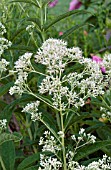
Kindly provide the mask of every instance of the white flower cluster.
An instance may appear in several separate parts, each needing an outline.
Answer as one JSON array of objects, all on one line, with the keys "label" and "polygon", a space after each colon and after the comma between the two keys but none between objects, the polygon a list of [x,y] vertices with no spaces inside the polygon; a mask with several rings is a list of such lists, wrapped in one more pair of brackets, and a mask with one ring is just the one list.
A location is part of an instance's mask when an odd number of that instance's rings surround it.
[{"label": "white flower cluster", "polygon": [[31,63],[30,58],[31,60],[32,53],[25,53],[25,54],[19,57],[18,61],[15,62],[15,67],[14,65],[15,71],[16,73],[17,71],[17,80],[15,82],[13,87],[11,87],[9,91],[10,95],[12,95],[16,93],[20,95],[22,95],[23,92],[27,92],[28,90],[28,86],[27,82],[28,72],[29,72],[33,69]]},{"label": "white flower cluster", "polygon": [[[0,22],[0,58],[1,58],[1,56],[6,48],[7,50],[9,46],[10,47],[12,44],[12,43],[5,38],[3,36],[4,33],[6,33],[6,30],[3,24]],[[1,77],[3,72],[7,70],[7,68],[6,68],[9,64],[9,62],[8,62],[4,59],[0,59],[0,78]]]},{"label": "white flower cluster", "polygon": [[74,48],[72,48],[68,49],[67,47],[67,43],[62,40],[60,40],[49,38],[51,39],[46,40],[43,44],[41,48],[40,48],[35,56],[36,62],[39,63],[40,63],[47,66],[47,73],[49,73],[49,75],[55,74],[61,72],[63,72],[65,67],[69,61],[74,61],[80,59],[82,57],[82,53],[80,49],[78,47]]},{"label": "white flower cluster", "polygon": [[57,143],[56,139],[51,135],[49,131],[45,131],[44,133],[45,137],[43,138],[44,137],[40,137],[39,145],[43,145],[42,151],[49,151],[53,153],[55,153],[60,150],[61,150],[61,146],[58,144]]},{"label": "white flower cluster", "polygon": [[81,128],[79,132],[79,136],[77,137],[74,135],[71,136],[72,139],[77,143],[81,141],[85,141],[87,145],[88,144],[91,143],[95,143],[96,137],[95,136],[90,134],[91,133],[87,134],[85,133],[85,129]]},{"label": "white flower cluster", "polygon": [[2,55],[5,49],[9,49],[7,48],[9,47],[13,44],[11,42],[6,39],[2,37],[0,37],[0,57]]},{"label": "white flower cluster", "polygon": [[61,166],[62,168],[62,163],[61,162],[56,159],[58,158],[55,158],[47,156],[41,154],[40,157],[40,168],[39,166],[38,170],[60,170]]},{"label": "white flower cluster", "polygon": [[0,22],[0,35],[4,35],[2,34],[6,33],[6,30],[4,25]]},{"label": "white flower cluster", "polygon": [[105,107],[100,107],[100,111],[105,112],[102,114],[102,118],[107,118],[111,123],[111,106],[109,106],[109,109],[103,108]]},{"label": "white flower cluster", "polygon": [[79,165],[79,163],[72,160],[72,156],[70,152],[69,153],[69,157],[68,166],[68,170],[110,170],[111,168],[111,158],[106,155],[104,155],[102,160],[100,159],[97,161],[99,162],[95,161],[94,161],[87,166]]},{"label": "white flower cluster", "polygon": [[[55,108],[64,110],[73,106],[76,108],[81,107],[84,105],[87,98],[92,96],[95,97],[99,95],[103,95],[105,91],[104,90],[108,85],[108,83],[111,77],[111,73],[110,75],[108,71],[104,76],[102,73],[98,64],[90,59],[85,59],[87,58],[82,57],[82,53],[80,49],[78,47],[68,48],[67,47],[67,43],[62,40],[59,40],[50,38],[44,42],[41,48],[40,48],[35,56],[35,61],[42,64],[46,66],[46,74],[39,87],[39,93],[43,94],[48,92],[50,96],[51,95],[53,101],[53,105]],[[15,62],[15,69],[18,73],[18,78],[13,87],[9,91],[11,95],[15,93],[21,94],[27,91],[28,91],[27,82],[28,73],[32,71],[36,72],[32,66],[30,61],[32,54],[30,53],[26,53],[18,59],[19,60]],[[76,72],[75,72],[64,75],[65,68],[67,67],[69,63],[72,63],[77,62],[84,66],[80,73]],[[107,62],[107,66],[108,66],[108,62],[110,57],[107,56],[103,61],[105,66],[105,61]]]},{"label": "white flower cluster", "polygon": [[42,113],[38,112],[38,107],[40,103],[40,101],[36,101],[36,102],[29,103],[23,108],[22,112],[26,112],[31,114],[31,119],[34,121],[39,120],[41,117]]},{"label": "white flower cluster", "polygon": [[6,129],[7,121],[6,119],[2,119],[1,121],[0,119],[0,132],[4,129]]},{"label": "white flower cluster", "polygon": [[104,67],[107,68],[106,71],[107,74],[111,74],[111,54],[105,54],[102,62],[103,62]]},{"label": "white flower cluster", "polygon": [[13,67],[17,70],[16,71],[20,72],[18,71],[31,71],[32,70],[32,66],[30,60],[32,56],[32,53],[25,53],[24,55],[20,56],[18,60],[15,62],[15,66]]},{"label": "white flower cluster", "polygon": [[6,30],[4,25],[0,22],[0,57],[2,55],[5,49],[9,49],[7,48],[9,47],[13,44],[5,38],[3,36],[4,33],[6,33]]},{"label": "white flower cluster", "polygon": [[32,32],[35,26],[33,25],[29,25],[26,27],[26,31],[30,32],[29,33],[30,36],[33,32]]},{"label": "white flower cluster", "polygon": [[[87,98],[92,96],[95,97],[99,95],[100,94],[104,94],[104,87],[106,87],[110,78],[108,76],[104,79],[105,76],[102,73],[99,66],[95,62],[90,59],[85,59],[87,58],[82,57],[82,53],[80,49],[78,48],[71,48],[71,49],[66,47],[67,43],[61,40],[49,39],[45,42],[44,42],[42,47],[38,51],[36,56],[35,54],[36,62],[47,66],[46,73],[47,71],[47,75],[43,80],[40,86],[39,91],[41,94],[48,92],[51,96],[52,94],[53,104],[57,109],[61,106],[63,110],[67,107],[69,108],[72,104],[73,105],[77,108],[84,105]],[[64,71],[67,64],[73,62],[78,62],[84,65],[84,69],[82,73],[79,73],[75,72],[71,73],[66,76],[62,76],[63,71]],[[76,92],[79,91],[78,93]]]},{"label": "white flower cluster", "polygon": [[5,60],[6,59],[1,59],[0,62],[0,71],[1,73],[7,70],[6,68],[9,64],[10,63]]},{"label": "white flower cluster", "polygon": [[26,31],[27,31],[34,28],[34,25],[29,25],[26,27]]}]

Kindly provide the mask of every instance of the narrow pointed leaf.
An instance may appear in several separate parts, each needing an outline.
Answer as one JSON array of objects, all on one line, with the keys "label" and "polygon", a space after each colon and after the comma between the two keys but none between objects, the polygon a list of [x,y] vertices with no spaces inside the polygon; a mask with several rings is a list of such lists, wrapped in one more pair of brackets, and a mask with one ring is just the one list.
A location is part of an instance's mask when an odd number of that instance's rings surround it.
[{"label": "narrow pointed leaf", "polygon": [[40,8],[39,5],[34,2],[30,0],[14,0],[9,3],[18,2],[28,3],[33,5],[39,8]]},{"label": "narrow pointed leaf", "polygon": [[10,50],[19,50],[20,51],[21,50],[29,52],[27,51],[31,52],[34,52],[35,50],[36,49],[30,46],[18,45],[13,45],[9,48],[7,49]]},{"label": "narrow pointed leaf", "polygon": [[87,145],[77,150],[77,154],[75,156],[75,161],[79,161],[80,159],[84,158],[93,153],[99,150],[100,150],[105,147],[109,145],[111,145],[111,140],[107,140],[103,141],[99,141],[94,143],[95,144]]},{"label": "narrow pointed leaf", "polygon": [[14,170],[15,158],[15,147],[13,141],[8,141],[4,143],[0,146],[0,155],[4,164],[4,165],[6,169],[7,170]]},{"label": "narrow pointed leaf", "polygon": [[43,28],[45,31],[50,27],[63,19],[64,19],[72,15],[83,14],[90,13],[90,12],[83,10],[72,10],[74,11],[70,11],[59,16],[50,23],[45,25],[44,26]]},{"label": "narrow pointed leaf", "polygon": [[3,132],[5,133],[0,134],[0,145],[4,143],[4,142],[11,141],[11,140],[15,142],[19,142],[22,138],[22,136],[18,133],[12,133],[14,134],[7,133]]},{"label": "narrow pointed leaf", "polygon": [[49,0],[43,0],[42,8],[51,1]]},{"label": "narrow pointed leaf", "polygon": [[37,18],[27,18],[27,21],[30,21],[35,23],[39,28],[40,30],[41,28],[40,20]]},{"label": "narrow pointed leaf", "polygon": [[[23,170],[23,169],[29,168],[29,167],[31,168],[32,166],[31,165],[37,161],[39,161],[40,160],[40,154],[50,155],[51,153],[50,152],[39,152],[34,154],[33,155],[29,156],[23,160],[22,162],[19,164],[19,166],[17,167],[17,170]],[[31,166],[31,167],[30,167]]]},{"label": "narrow pointed leaf", "polygon": [[1,86],[0,89],[0,96],[1,96],[7,93],[11,86],[12,87],[13,86],[13,82],[8,83],[6,84]]},{"label": "narrow pointed leaf", "polygon": [[10,40],[12,42],[17,38],[15,37],[19,37],[17,36],[22,32],[26,30],[26,26],[24,27],[22,27],[15,32],[12,36]]},{"label": "narrow pointed leaf", "polygon": [[89,112],[83,113],[79,116],[75,114],[77,113],[75,113],[71,111],[72,112],[69,112],[67,117],[66,118],[64,123],[64,127],[65,131],[67,131],[69,127],[78,122],[82,121],[83,119],[91,116]]},{"label": "narrow pointed leaf", "polygon": [[85,23],[81,23],[83,24],[73,26],[73,27],[68,30],[61,36],[59,37],[62,39],[63,39],[69,36],[70,34],[79,29],[86,25],[90,25],[93,26],[93,25]]}]

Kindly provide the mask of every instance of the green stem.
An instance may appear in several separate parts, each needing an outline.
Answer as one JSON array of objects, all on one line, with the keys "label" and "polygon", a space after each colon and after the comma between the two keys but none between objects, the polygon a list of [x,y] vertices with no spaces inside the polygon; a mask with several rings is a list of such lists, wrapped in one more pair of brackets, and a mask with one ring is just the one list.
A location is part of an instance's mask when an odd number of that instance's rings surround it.
[{"label": "green stem", "polygon": [[[29,126],[29,123],[27,117],[26,118],[26,125],[28,126],[27,129],[29,136],[31,141],[33,141],[33,138],[31,130]],[[31,146],[33,147],[33,150],[36,154],[37,152],[37,150],[35,146]]]},{"label": "green stem", "polygon": [[[63,154],[63,158],[64,166],[63,164],[64,170],[67,170],[66,161],[65,147],[64,135],[62,137],[62,148]],[[64,134],[64,127],[63,120],[62,109],[60,110],[61,122],[61,127],[63,134]]]},{"label": "green stem", "polygon": [[3,169],[4,170],[6,170],[4,163],[1,156],[0,155],[0,159],[1,165]]},{"label": "green stem", "polygon": [[[44,24],[44,13],[42,5],[42,0],[40,2],[41,5],[40,12],[41,17],[40,15],[41,19],[41,34],[43,42],[45,41],[44,30],[42,29]],[[46,16],[45,17],[46,19]]]},{"label": "green stem", "polygon": [[59,109],[55,107],[40,97],[36,95],[32,92],[28,92],[29,94],[35,97],[41,101],[42,101],[49,106],[59,111]]}]

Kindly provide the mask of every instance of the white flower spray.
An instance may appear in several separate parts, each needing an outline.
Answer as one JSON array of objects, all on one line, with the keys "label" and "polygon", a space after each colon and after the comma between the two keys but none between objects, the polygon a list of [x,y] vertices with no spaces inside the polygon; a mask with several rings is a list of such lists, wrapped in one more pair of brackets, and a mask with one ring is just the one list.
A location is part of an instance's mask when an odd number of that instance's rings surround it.
[{"label": "white flower spray", "polygon": [[[62,167],[65,170],[69,170],[78,169],[84,169],[84,166],[81,166],[77,163],[73,161],[72,157],[74,157],[76,153],[78,148],[84,145],[95,142],[96,137],[90,134],[86,134],[82,128],[79,133],[79,138],[74,135],[72,137],[76,145],[76,148],[73,153],[72,151],[68,151],[71,154],[68,163],[67,160],[68,156],[67,149],[65,146],[65,136],[64,119],[64,115],[68,114],[66,110],[72,107],[76,109],[83,107],[88,97],[95,97],[99,95],[103,95],[105,92],[105,86],[106,88],[111,77],[109,69],[110,65],[111,67],[110,57],[106,56],[103,62],[107,70],[105,74],[102,74],[100,66],[90,59],[87,59],[82,56],[82,51],[77,47],[67,48],[67,43],[62,40],[59,40],[50,38],[44,42],[42,46],[38,51],[34,57],[37,64],[40,63],[46,67],[46,71],[44,74],[35,70],[31,63],[31,59],[33,55],[30,53],[26,53],[22,56],[19,57],[18,61],[15,62],[14,70],[17,74],[17,79],[14,84],[14,86],[10,88],[9,92],[11,95],[16,94],[23,95],[21,94],[25,93],[29,94],[37,98],[37,102],[28,103],[22,112],[27,112],[31,115],[31,119],[34,121],[38,120],[46,125],[42,118],[42,114],[39,110],[38,107],[41,101],[54,109],[58,112],[60,119],[60,128],[56,135],[53,130],[47,125],[47,127],[51,132],[45,132],[46,141],[42,136],[40,139],[40,145],[44,144],[42,151],[51,151],[56,156],[50,157],[41,155],[41,158],[39,170],[58,170]],[[41,95],[36,95],[30,88],[28,84],[28,75],[32,72],[45,76],[39,86],[38,91]],[[66,69],[70,64],[75,65],[73,64],[77,63],[81,66],[81,70],[79,72],[75,71],[66,73]],[[51,99],[52,99],[51,103],[47,101],[40,96],[45,93],[50,95]],[[62,161],[58,157],[58,152],[62,152]],[[84,144],[80,145],[84,140],[84,138],[88,138],[87,139]]]}]

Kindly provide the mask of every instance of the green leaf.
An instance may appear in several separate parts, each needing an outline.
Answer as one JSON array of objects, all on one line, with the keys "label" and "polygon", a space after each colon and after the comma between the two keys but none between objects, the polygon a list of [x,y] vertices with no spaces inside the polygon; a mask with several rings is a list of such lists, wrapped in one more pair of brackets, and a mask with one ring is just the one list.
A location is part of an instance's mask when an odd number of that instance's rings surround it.
[{"label": "green leaf", "polygon": [[24,102],[29,102],[35,99],[35,98],[30,95],[25,95],[21,97],[20,98],[15,100],[10,104],[7,105],[1,113],[0,115],[0,119],[7,119],[8,123],[9,122],[11,117],[12,117],[12,114],[14,109],[17,104],[20,104]]},{"label": "green leaf", "polygon": [[17,168],[17,170],[22,170],[32,165],[32,164],[40,159],[40,153],[35,153],[37,154],[34,154],[30,156],[29,157],[24,159],[19,165]]},{"label": "green leaf", "polygon": [[105,147],[109,145],[111,145],[111,140],[107,140],[103,141],[99,141],[94,143],[95,144],[87,145],[77,150],[77,154],[76,154],[74,159],[75,161],[79,161],[80,159],[84,158],[93,153],[99,150],[100,150]]},{"label": "green leaf", "polygon": [[22,137],[19,133],[15,132],[12,134],[7,133],[3,132],[5,133],[0,134],[0,145],[1,145],[5,142],[13,140],[15,142],[19,142],[22,138]]},{"label": "green leaf", "polygon": [[59,135],[58,137],[56,129],[50,124],[52,124],[47,117],[44,116],[41,120],[41,121],[47,128],[54,136],[59,142],[61,145],[61,141],[59,139]]},{"label": "green leaf", "polygon": [[23,27],[22,27],[15,32],[12,36],[10,40],[12,43],[14,41],[19,34],[25,30],[26,30],[26,26],[25,26]]},{"label": "green leaf", "polygon": [[38,168],[38,166],[32,166],[30,167],[23,170],[37,170]]},{"label": "green leaf", "polygon": [[28,3],[37,7],[40,8],[38,4],[30,0],[14,0],[9,3],[17,2],[21,2]]},{"label": "green leaf", "polygon": [[25,20],[33,22],[38,26],[40,30],[39,31],[41,30],[41,24],[39,19],[37,18],[28,18]]},{"label": "green leaf", "polygon": [[0,146],[0,155],[4,164],[5,168],[7,169],[5,170],[14,170],[15,158],[15,149],[13,141],[8,141],[4,143]]},{"label": "green leaf", "polygon": [[50,27],[56,23],[62,20],[63,19],[64,19],[72,15],[83,14],[90,13],[90,12],[83,10],[72,10],[74,11],[70,11],[59,16],[50,23],[43,26],[43,28],[46,32],[47,31],[49,27]]},{"label": "green leaf", "polygon": [[7,105],[7,103],[1,100],[0,101],[0,113]]},{"label": "green leaf", "polygon": [[50,0],[43,0],[42,4],[42,8],[50,2]]},{"label": "green leaf", "polygon": [[105,140],[111,139],[111,130],[106,124],[105,126],[100,128],[96,129],[96,133],[97,133],[100,139]]},{"label": "green leaf", "polygon": [[[29,167],[31,168],[32,166],[31,165],[37,161],[39,161],[40,160],[40,154],[50,155],[51,153],[50,152],[39,152],[32,155],[31,156],[29,156],[23,160],[23,161],[19,164],[19,166],[17,167],[17,170],[24,170],[25,168],[29,168]],[[31,167],[30,167],[31,166]]]},{"label": "green leaf", "polygon": [[69,112],[66,117],[65,119],[64,126],[65,131],[67,131],[69,127],[73,125],[75,123],[79,122],[85,118],[90,117],[90,113],[88,112],[82,113],[82,114],[78,116],[79,115],[75,115],[77,114],[73,112]]},{"label": "green leaf", "polygon": [[13,85],[13,82],[10,82],[6,84],[1,86],[0,89],[0,96],[4,95],[5,94],[9,91],[10,87],[14,86]]},{"label": "green leaf", "polygon": [[36,53],[36,49],[30,46],[18,45],[12,45],[12,46],[7,49],[10,50],[20,50],[18,51],[22,50],[25,51],[34,52],[35,51]]},{"label": "green leaf", "polygon": [[68,30],[61,36],[60,35],[60,39],[63,39],[69,36],[70,34],[79,29],[86,25],[90,25],[93,26],[93,25],[85,23],[81,23],[83,24],[73,26],[73,27]]}]

